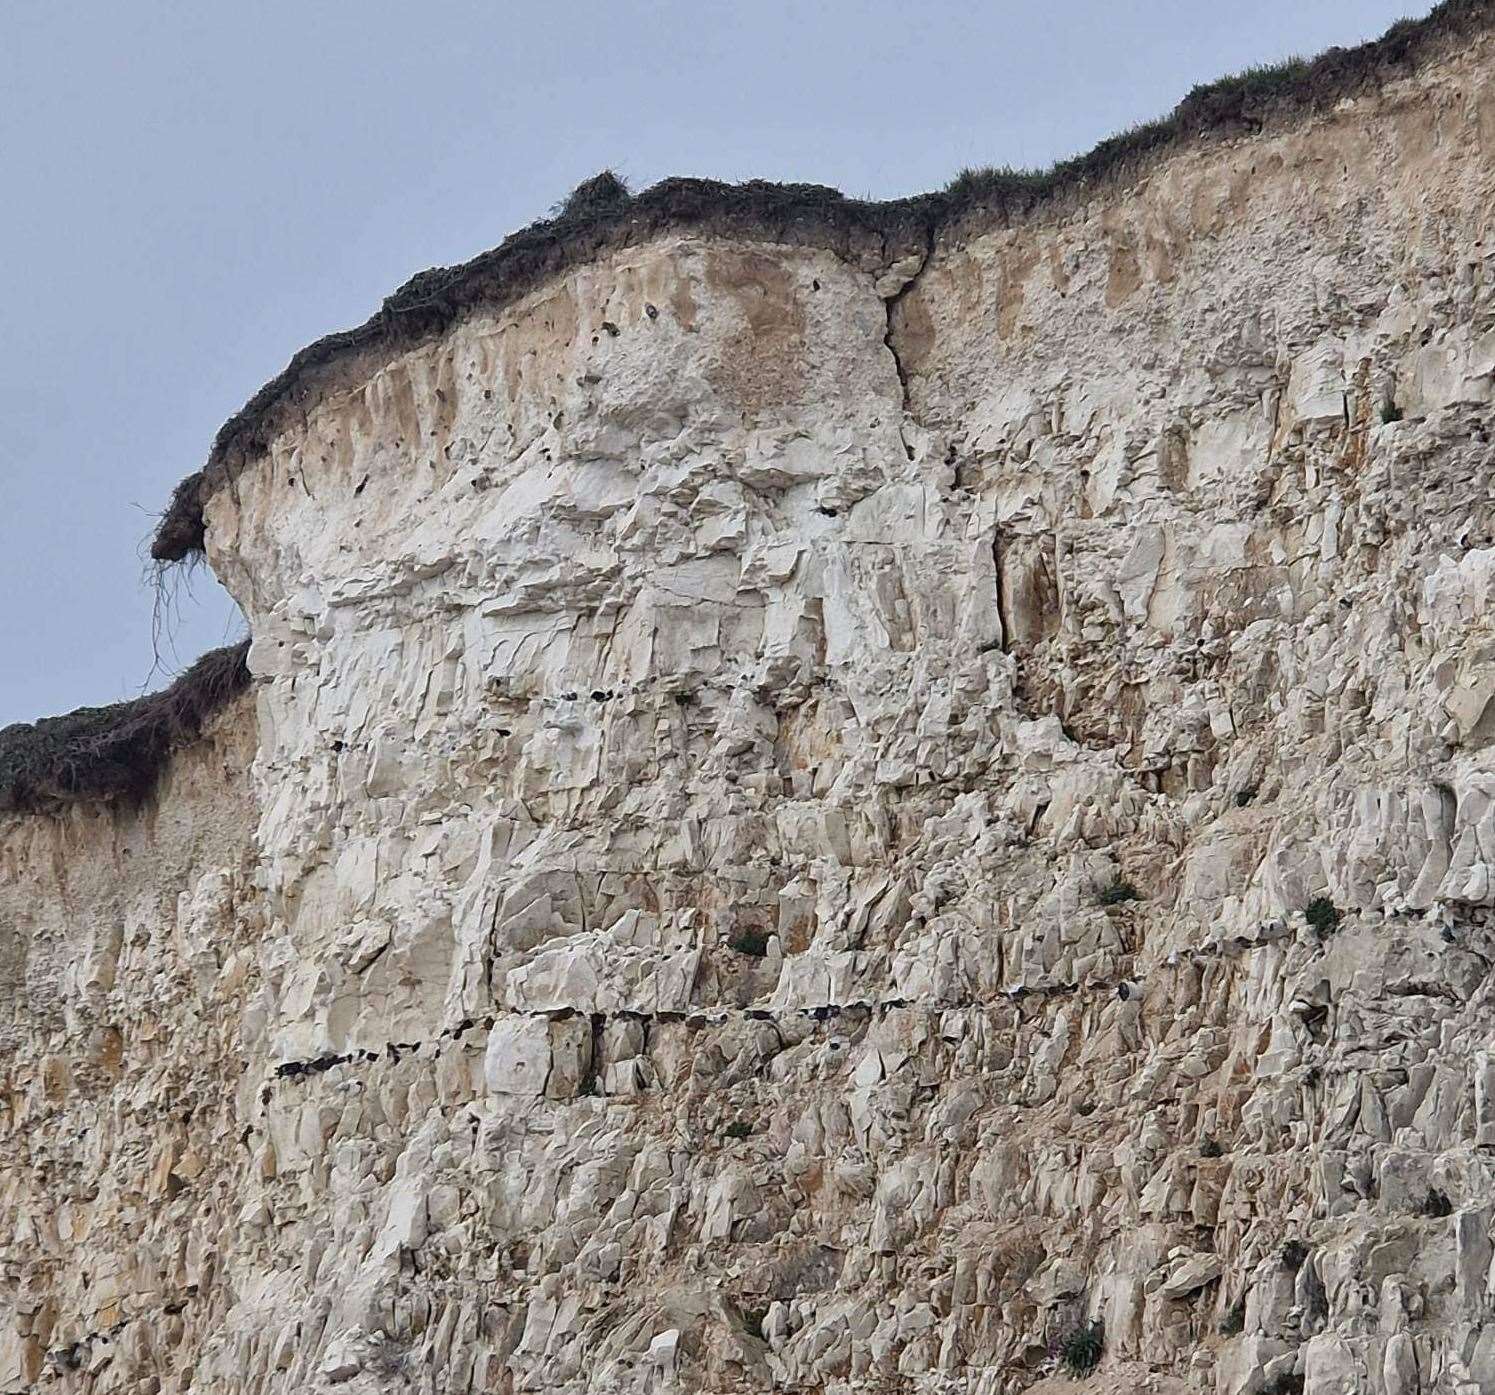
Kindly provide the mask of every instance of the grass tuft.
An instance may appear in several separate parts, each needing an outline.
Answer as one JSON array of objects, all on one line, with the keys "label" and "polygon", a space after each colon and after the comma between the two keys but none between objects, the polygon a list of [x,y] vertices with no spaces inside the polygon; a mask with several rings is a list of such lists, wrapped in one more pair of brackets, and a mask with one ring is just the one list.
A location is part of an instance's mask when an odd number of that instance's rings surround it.
[{"label": "grass tuft", "polygon": [[622,209],[631,202],[632,195],[624,179],[608,168],[578,184],[566,198],[552,208],[552,217],[558,220],[582,221]]},{"label": "grass tuft", "polygon": [[1059,1355],[1065,1367],[1073,1376],[1086,1376],[1097,1367],[1103,1354],[1105,1329],[1103,1320],[1097,1319],[1091,1322],[1078,1324],[1061,1337],[1059,1345]]},{"label": "grass tuft", "polygon": [[1331,900],[1326,897],[1321,896],[1313,899],[1304,908],[1303,913],[1308,925],[1322,938],[1331,935],[1338,928],[1341,918],[1341,913]]}]

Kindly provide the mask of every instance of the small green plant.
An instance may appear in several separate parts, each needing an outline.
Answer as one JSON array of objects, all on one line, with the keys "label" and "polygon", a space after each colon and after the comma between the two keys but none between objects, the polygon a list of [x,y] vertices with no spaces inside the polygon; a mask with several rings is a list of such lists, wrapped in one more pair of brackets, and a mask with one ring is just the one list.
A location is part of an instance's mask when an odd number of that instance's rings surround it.
[{"label": "small green plant", "polygon": [[1140,899],[1140,895],[1134,885],[1128,881],[1118,877],[1099,891],[1097,900],[1101,906],[1109,907]]},{"label": "small green plant", "polygon": [[740,1140],[751,1136],[753,1132],[752,1125],[746,1121],[736,1120],[727,1125],[724,1131],[725,1136],[731,1139]]},{"label": "small green plant", "polygon": [[1442,1218],[1451,1215],[1454,1208],[1448,1195],[1440,1189],[1430,1187],[1419,1206],[1418,1214],[1425,1218]]},{"label": "small green plant", "polygon": [[729,948],[738,954],[750,957],[761,958],[767,954],[769,937],[765,932],[755,929],[746,929],[735,932],[728,940]]},{"label": "small green plant", "polygon": [[1088,1323],[1081,1322],[1064,1334],[1060,1340],[1059,1353],[1063,1364],[1072,1375],[1083,1376],[1094,1370],[1099,1363],[1104,1349],[1104,1322],[1100,1318]]},{"label": "small green plant", "polygon": [[1245,1324],[1246,1301],[1244,1295],[1235,1301],[1225,1312],[1218,1325],[1218,1330],[1221,1335],[1228,1336],[1236,1335],[1243,1332]]},{"label": "small green plant", "polygon": [[1200,1144],[1200,1156],[1206,1158],[1218,1158],[1224,1155],[1224,1148],[1214,1137],[1206,1136]]},{"label": "small green plant", "polygon": [[760,1340],[764,1340],[763,1324],[766,1320],[769,1311],[768,1307],[750,1309],[745,1312],[743,1318],[744,1330],[750,1335]]},{"label": "small green plant", "polygon": [[1308,924],[1321,938],[1333,934],[1340,922],[1341,914],[1337,907],[1326,897],[1320,896],[1313,899],[1304,907],[1303,914]]}]

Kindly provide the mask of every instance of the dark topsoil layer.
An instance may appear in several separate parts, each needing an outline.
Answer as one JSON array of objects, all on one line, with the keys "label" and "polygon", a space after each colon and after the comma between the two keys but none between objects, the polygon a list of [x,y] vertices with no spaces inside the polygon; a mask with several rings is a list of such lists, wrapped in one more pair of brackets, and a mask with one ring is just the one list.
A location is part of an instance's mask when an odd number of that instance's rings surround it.
[{"label": "dark topsoil layer", "polygon": [[197,736],[208,718],[249,685],[248,641],[207,653],[167,689],[134,700],[99,708],[82,708],[63,716],[0,728],[0,813],[52,811],[78,800],[111,800],[138,805],[152,790],[173,749]]},{"label": "dark topsoil layer", "polygon": [[[1044,171],[967,170],[942,191],[888,202],[857,201],[825,186],[753,182],[737,185],[687,178],[668,179],[635,196],[607,172],[579,186],[554,218],[534,224],[461,266],[422,272],[393,294],[367,323],[310,344],[217,433],[205,467],[179,484],[153,538],[152,556],[163,564],[190,558],[204,550],[203,500],[271,439],[282,414],[336,375],[372,365],[443,330],[473,305],[511,302],[551,276],[613,248],[640,243],[672,229],[735,234],[890,258],[930,246],[935,236],[1018,220],[1064,197],[1082,197],[1194,141],[1258,132],[1268,121],[1287,122],[1409,74],[1428,56],[1495,23],[1495,0],[1445,0],[1423,20],[1397,23],[1382,38],[1353,49],[1332,49],[1314,60],[1256,69],[1193,90],[1169,116],[1106,140],[1089,152]],[[169,689],[137,700],[0,730],[0,811],[53,811],[79,799],[139,802],[149,794],[174,747],[195,737],[211,714],[248,686],[247,643],[208,653]]]},{"label": "dark topsoil layer", "polygon": [[1106,140],[1087,153],[1043,171],[966,170],[943,191],[883,203],[851,199],[826,186],[755,181],[737,185],[687,178],[669,178],[635,196],[609,172],[580,185],[553,218],[533,224],[465,264],[421,272],[387,299],[379,311],[359,327],[324,337],[302,350],[218,432],[204,468],[180,483],[154,534],[152,556],[160,562],[178,561],[204,550],[203,500],[273,438],[282,413],[361,358],[376,363],[439,332],[473,306],[509,303],[557,273],[613,248],[640,243],[669,230],[694,230],[895,256],[926,246],[943,230],[980,228],[1022,218],[1062,196],[1082,195],[1171,151],[1206,138],[1234,136],[1330,107],[1339,101],[1410,73],[1429,53],[1495,22],[1495,0],[1446,0],[1422,20],[1398,22],[1379,39],[1352,49],[1333,48],[1312,61],[1257,68],[1192,90],[1170,115]]}]

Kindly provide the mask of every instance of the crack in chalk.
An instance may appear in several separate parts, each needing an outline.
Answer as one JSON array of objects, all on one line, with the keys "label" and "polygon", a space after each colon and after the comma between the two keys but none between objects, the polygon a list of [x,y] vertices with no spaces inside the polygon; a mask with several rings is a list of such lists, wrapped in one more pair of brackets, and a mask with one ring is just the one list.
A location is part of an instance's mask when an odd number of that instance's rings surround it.
[{"label": "crack in chalk", "polygon": [[993,522],[992,551],[994,572],[995,602],[998,622],[1001,632],[1000,650],[1004,653],[1012,653],[1012,633],[1008,612],[1008,599],[1003,577],[1001,547],[1002,542],[1000,525]]},{"label": "crack in chalk", "polygon": [[[884,343],[890,354],[901,386],[903,416],[919,423],[912,407],[907,373],[895,343],[894,317],[897,307],[918,282],[933,257],[935,238],[935,225],[930,221],[925,227],[925,245],[918,266],[898,290],[884,299],[886,318]],[[916,453],[903,432],[902,420],[900,421],[900,433],[908,459],[912,462]]]}]

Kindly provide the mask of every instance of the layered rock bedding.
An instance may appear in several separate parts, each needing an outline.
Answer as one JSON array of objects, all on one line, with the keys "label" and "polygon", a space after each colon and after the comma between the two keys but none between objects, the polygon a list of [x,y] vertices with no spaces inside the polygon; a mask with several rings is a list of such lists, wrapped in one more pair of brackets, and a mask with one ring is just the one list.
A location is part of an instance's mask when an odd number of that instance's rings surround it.
[{"label": "layered rock bedding", "polygon": [[806,190],[609,192],[474,266],[421,278],[367,327],[318,346],[238,417],[168,513],[157,555],[204,553],[249,622],[246,675],[153,732],[147,781],[90,783],[98,727],[0,733],[0,957],[5,1083],[0,1120],[0,1392],[972,1392],[1495,1392],[1495,444],[1495,23],[1486,4],[1458,4],[1270,94],[1042,186],[974,180],[962,196],[867,207]]}]

